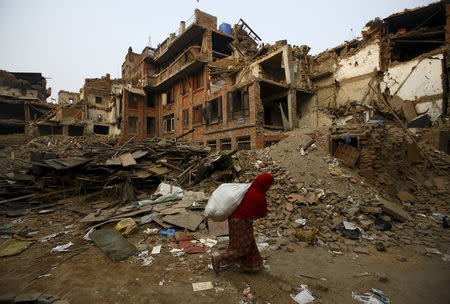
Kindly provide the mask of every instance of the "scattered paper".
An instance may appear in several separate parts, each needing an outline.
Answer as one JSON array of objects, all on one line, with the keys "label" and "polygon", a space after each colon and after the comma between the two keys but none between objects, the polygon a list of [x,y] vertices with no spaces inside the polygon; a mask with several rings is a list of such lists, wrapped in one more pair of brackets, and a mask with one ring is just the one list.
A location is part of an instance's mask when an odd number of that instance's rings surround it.
[{"label": "scattered paper", "polygon": [[67,249],[75,244],[71,242],[70,242],[64,245],[57,246],[53,248],[52,248],[50,252],[65,252],[69,250]]},{"label": "scattered paper", "polygon": [[354,230],[359,228],[353,223],[345,221],[343,221],[344,228],[348,230]]},{"label": "scattered paper", "polygon": [[204,239],[200,239],[200,242],[204,245],[210,247],[212,247],[216,245],[218,241],[213,239],[207,238],[206,240]]},{"label": "scattered paper", "polygon": [[158,246],[154,246],[151,252],[151,254],[159,254],[161,250],[162,245],[156,245]]},{"label": "scattered paper", "polygon": [[144,251],[139,252],[137,259],[141,259],[143,261],[142,266],[149,266],[153,263],[154,257],[150,256],[148,250],[146,250]]},{"label": "scattered paper", "polygon": [[295,223],[299,224],[303,226],[306,225],[307,220],[303,218],[298,218],[300,219],[296,219],[295,222]]},{"label": "scattered paper", "polygon": [[39,210],[38,214],[45,214],[53,212],[55,209],[44,209],[40,211]]},{"label": "scattered paper", "polygon": [[301,286],[301,292],[294,296],[291,295],[291,298],[296,302],[300,304],[304,304],[309,303],[315,300],[316,299],[312,296],[307,287],[307,285],[303,284]]},{"label": "scattered paper", "polygon": [[193,291],[201,291],[206,290],[213,289],[213,286],[211,282],[209,281],[210,282],[206,282],[192,283]]},{"label": "scattered paper", "polygon": [[41,242],[46,242],[51,239],[55,237],[63,234],[67,234],[69,232],[64,231],[62,232],[56,232],[52,234],[45,236],[41,238],[40,239]]}]

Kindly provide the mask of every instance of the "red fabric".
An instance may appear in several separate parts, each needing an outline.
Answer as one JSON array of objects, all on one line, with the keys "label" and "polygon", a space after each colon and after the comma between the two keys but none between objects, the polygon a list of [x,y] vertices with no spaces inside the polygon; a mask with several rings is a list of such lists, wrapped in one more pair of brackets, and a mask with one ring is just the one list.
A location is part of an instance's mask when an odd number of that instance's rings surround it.
[{"label": "red fabric", "polygon": [[252,219],[259,218],[263,217],[267,215],[267,209],[266,192],[269,188],[273,180],[272,175],[266,173],[258,176],[253,182],[244,197],[241,203],[236,210],[232,213],[231,218],[243,218]]}]

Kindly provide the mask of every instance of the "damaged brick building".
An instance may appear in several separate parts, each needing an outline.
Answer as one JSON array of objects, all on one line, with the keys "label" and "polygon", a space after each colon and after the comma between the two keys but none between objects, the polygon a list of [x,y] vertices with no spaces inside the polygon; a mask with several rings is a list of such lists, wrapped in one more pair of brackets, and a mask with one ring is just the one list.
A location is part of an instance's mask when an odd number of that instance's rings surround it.
[{"label": "damaged brick building", "polygon": [[25,73],[9,72],[0,70],[0,135],[14,134],[33,133],[37,129],[32,127],[39,121],[38,129],[41,134],[52,133],[51,127],[40,120],[55,106],[46,102],[46,98],[50,96],[51,90],[46,88],[46,80],[41,73]]},{"label": "damaged brick building", "polygon": [[122,66],[122,79],[110,79],[108,75],[99,79],[87,79],[80,95],[80,102],[65,103],[57,118],[64,124],[76,122],[84,127],[82,134],[96,133],[122,136],[123,140],[151,137],[180,138],[210,146],[212,150],[259,149],[278,141],[286,136],[284,132],[300,126],[315,127],[338,125],[354,122],[360,123],[379,118],[387,109],[379,99],[382,95],[400,117],[410,124],[436,124],[448,114],[448,25],[449,6],[445,0],[422,7],[394,14],[384,19],[377,18],[369,22],[362,31],[362,38],[353,40],[314,56],[308,55],[309,46],[291,46],[284,39],[272,45],[261,43],[261,39],[243,19],[233,26],[223,23],[218,26],[216,17],[198,10],[186,21],[181,21],[177,32],[172,34],[155,48],[147,47],[139,54],[129,48]]},{"label": "damaged brick building", "polygon": [[[130,48],[122,68],[122,76],[127,83],[144,90],[145,96],[125,89],[123,97],[125,111],[124,120],[124,132],[127,137],[134,134],[138,138],[155,135],[166,138],[174,138],[178,137],[208,145],[214,150],[261,148],[284,137],[283,131],[292,129],[297,123],[296,114],[297,104],[302,97],[312,93],[312,87],[306,76],[305,63],[309,47],[293,48],[283,40],[272,46],[264,45],[258,48],[260,38],[242,19],[232,28],[227,24],[222,24],[217,31],[217,18],[196,9],[191,22],[181,22],[178,34],[173,33],[155,49],[147,48],[140,54],[134,54]],[[130,108],[142,109],[131,113]]]}]

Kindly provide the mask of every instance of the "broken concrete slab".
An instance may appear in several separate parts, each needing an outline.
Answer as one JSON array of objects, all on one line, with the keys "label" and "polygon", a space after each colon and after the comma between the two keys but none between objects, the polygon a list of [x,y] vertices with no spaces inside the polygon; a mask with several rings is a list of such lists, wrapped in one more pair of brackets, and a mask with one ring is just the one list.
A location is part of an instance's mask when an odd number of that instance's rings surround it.
[{"label": "broken concrete slab", "polygon": [[123,154],[118,157],[120,160],[123,167],[132,166],[130,165],[135,165],[137,164],[134,158],[131,153],[126,153],[124,154]]},{"label": "broken concrete slab", "polygon": [[91,240],[114,262],[116,262],[127,259],[130,256],[137,252],[137,248],[133,245],[126,239],[113,227],[109,226],[98,230],[93,231],[90,235]]},{"label": "broken concrete slab", "polygon": [[202,216],[198,214],[190,212],[186,212],[188,213],[174,215],[170,215],[163,217],[163,221],[176,226],[188,229],[188,230],[195,231],[199,225],[203,220]]},{"label": "broken concrete slab", "polygon": [[368,248],[364,247],[359,246],[361,247],[357,247],[352,250],[356,253],[363,254],[369,254],[369,252]]},{"label": "broken concrete slab", "polygon": [[416,197],[410,193],[405,191],[399,191],[396,195],[400,201],[404,204],[411,203],[409,202],[414,202],[416,201]]},{"label": "broken concrete slab", "polygon": [[27,303],[34,302],[43,294],[41,293],[27,293],[25,294],[21,294],[16,296],[14,299],[13,303]]},{"label": "broken concrete slab", "polygon": [[383,211],[399,221],[403,222],[411,220],[409,213],[402,209],[402,206],[385,200],[382,203],[382,207]]}]

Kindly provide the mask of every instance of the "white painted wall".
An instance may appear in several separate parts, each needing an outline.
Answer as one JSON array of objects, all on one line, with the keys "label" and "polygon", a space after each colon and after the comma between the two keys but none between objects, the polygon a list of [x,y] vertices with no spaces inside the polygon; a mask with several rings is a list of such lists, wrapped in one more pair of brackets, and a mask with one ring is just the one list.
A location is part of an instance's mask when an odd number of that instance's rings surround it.
[{"label": "white painted wall", "polygon": [[[389,67],[388,71],[384,75],[383,81],[380,85],[382,92],[389,88],[391,96],[395,93],[403,82],[405,82],[397,94],[401,99],[414,101],[423,97],[428,96],[442,95],[443,91],[442,74],[443,54],[437,54],[427,58],[417,59],[406,62]],[[442,113],[443,107],[443,96],[434,101],[418,103],[416,106],[416,113],[421,114],[428,113],[433,121]]]},{"label": "white painted wall", "polygon": [[375,39],[375,41],[367,45],[362,48],[356,53],[348,57],[343,58],[339,58],[338,63],[338,68],[334,78],[338,81],[372,73],[374,69],[379,70],[380,68],[380,52],[379,41]]},{"label": "white painted wall", "polygon": [[384,76],[384,81],[381,85],[382,92],[387,88],[389,88],[391,94],[397,91],[402,82],[407,78],[413,68],[414,70],[399,91],[397,95],[403,99],[408,100],[415,100],[419,98],[443,93],[442,80],[442,74],[443,54],[437,54],[429,58],[417,59],[390,67]]}]

